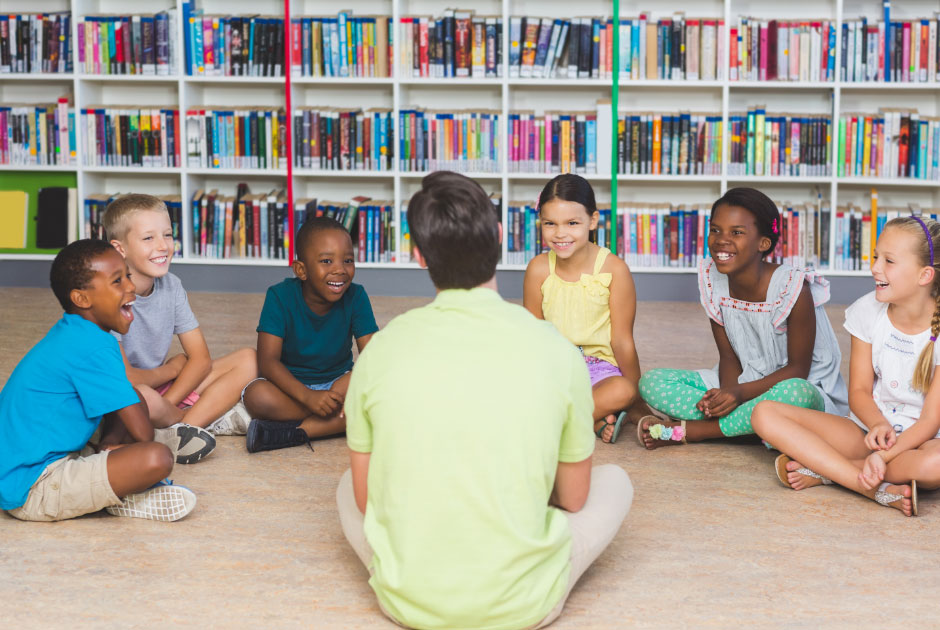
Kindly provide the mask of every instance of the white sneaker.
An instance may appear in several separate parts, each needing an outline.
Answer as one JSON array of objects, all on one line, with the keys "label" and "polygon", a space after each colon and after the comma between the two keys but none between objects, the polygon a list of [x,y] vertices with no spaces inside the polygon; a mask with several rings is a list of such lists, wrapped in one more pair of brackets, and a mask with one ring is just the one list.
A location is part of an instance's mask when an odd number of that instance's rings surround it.
[{"label": "white sneaker", "polygon": [[173,452],[177,464],[191,464],[196,463],[213,451],[216,445],[215,437],[205,429],[183,423],[178,423],[167,428],[154,429],[154,441],[165,445]]},{"label": "white sneaker", "polygon": [[174,485],[171,480],[164,480],[141,492],[125,496],[121,505],[106,508],[108,513],[117,516],[132,517],[165,522],[177,521],[190,513],[196,505],[196,495],[186,487]]},{"label": "white sneaker", "polygon": [[251,421],[251,417],[243,403],[239,401],[229,411],[214,422],[208,426],[208,430],[215,435],[245,435],[248,427]]}]

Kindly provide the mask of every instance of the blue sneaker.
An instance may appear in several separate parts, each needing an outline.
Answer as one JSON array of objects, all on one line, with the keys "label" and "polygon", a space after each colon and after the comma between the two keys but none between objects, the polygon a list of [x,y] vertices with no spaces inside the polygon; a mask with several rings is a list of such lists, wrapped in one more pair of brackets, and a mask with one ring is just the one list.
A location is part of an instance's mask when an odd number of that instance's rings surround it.
[{"label": "blue sneaker", "polygon": [[117,516],[132,517],[165,522],[177,521],[190,513],[196,505],[196,495],[186,487],[174,485],[171,480],[166,479],[141,492],[128,495],[123,498],[122,504],[105,508],[108,513]]},{"label": "blue sneaker", "polygon": [[307,444],[313,452],[313,447],[305,431],[299,428],[302,421],[272,421],[256,419],[252,419],[246,433],[246,447],[249,453],[285,448]]}]

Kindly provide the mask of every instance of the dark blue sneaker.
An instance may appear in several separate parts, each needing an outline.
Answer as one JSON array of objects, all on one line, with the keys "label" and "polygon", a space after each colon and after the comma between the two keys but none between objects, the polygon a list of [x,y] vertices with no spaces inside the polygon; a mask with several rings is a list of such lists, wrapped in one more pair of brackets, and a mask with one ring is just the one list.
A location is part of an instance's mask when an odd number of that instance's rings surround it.
[{"label": "dark blue sneaker", "polygon": [[246,447],[249,453],[273,450],[306,444],[314,451],[306,432],[299,428],[301,421],[272,421],[257,419],[252,419],[248,427],[246,435]]}]

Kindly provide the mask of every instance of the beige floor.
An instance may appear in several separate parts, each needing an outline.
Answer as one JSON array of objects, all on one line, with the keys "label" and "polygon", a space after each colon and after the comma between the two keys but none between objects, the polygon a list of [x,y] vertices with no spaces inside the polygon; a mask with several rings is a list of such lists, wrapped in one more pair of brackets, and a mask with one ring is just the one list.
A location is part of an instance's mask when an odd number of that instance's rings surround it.
[{"label": "beige floor", "polygon": [[[940,627],[937,522],[940,516],[935,496],[923,497],[921,518],[905,519],[898,513],[836,488],[817,488],[798,493],[781,488],[772,471],[773,454],[756,445],[719,443],[643,451],[628,430],[616,446],[597,445],[596,462],[617,462],[629,472],[637,489],[634,505],[619,535],[574,591],[556,628],[777,628]],[[218,451],[197,466],[179,466],[173,476],[199,494],[197,510],[180,523],[165,524],[95,515],[57,524],[28,524],[0,515],[0,628],[100,627],[153,627],[392,628],[379,612],[366,580],[367,576],[341,534],[334,504],[334,488],[347,463],[342,439],[317,442],[315,454],[304,447],[248,456],[240,438],[220,438]],[[708,366],[717,358],[706,321],[697,304],[642,303],[635,330],[643,368]],[[0,383],[60,314],[51,292],[46,290],[0,289]],[[262,295],[191,294],[191,302],[215,355],[252,344]],[[373,300],[379,322],[427,300],[379,298]],[[847,357],[846,335],[841,332],[842,308],[830,310]]]}]

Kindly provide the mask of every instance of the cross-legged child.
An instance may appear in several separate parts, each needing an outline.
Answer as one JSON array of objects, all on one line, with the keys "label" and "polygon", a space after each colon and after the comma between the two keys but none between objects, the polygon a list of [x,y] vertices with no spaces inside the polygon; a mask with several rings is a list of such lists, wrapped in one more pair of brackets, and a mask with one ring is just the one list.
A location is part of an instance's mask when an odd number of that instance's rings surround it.
[{"label": "cross-legged child", "polygon": [[[165,445],[153,442],[153,430],[144,404],[126,377],[118,344],[107,332],[126,332],[133,319],[134,286],[122,257],[105,241],[81,240],[68,245],[54,258],[50,274],[51,286],[65,313],[40,342],[35,345],[19,363],[0,393],[0,507],[18,519],[30,521],[51,521],[67,519],[106,508],[111,514],[165,521],[176,521],[192,511],[197,497],[187,488],[161,482],[173,469],[173,454]],[[98,449],[89,443],[107,413],[134,438],[134,443],[117,448],[103,440]]]},{"label": "cross-legged child", "polygon": [[593,190],[587,180],[575,174],[563,174],[552,179],[543,189],[538,200],[543,241],[549,248],[549,252],[536,256],[528,265],[524,280],[524,306],[538,318],[549,321],[582,352],[590,375],[594,401],[595,434],[605,442],[616,443],[626,416],[626,410],[637,401],[640,369],[633,337],[636,299],[633,280],[626,262],[590,241],[590,232],[596,229],[599,218]]},{"label": "cross-legged child", "polygon": [[243,400],[253,419],[248,427],[246,446],[249,453],[305,444],[311,439],[342,433],[345,429],[343,405],[353,363],[352,338],[361,353],[377,328],[369,299],[363,287],[352,282],[355,274],[354,253],[350,235],[338,221],[323,216],[308,219],[298,232],[296,240],[296,259],[293,263],[294,277],[268,288],[258,326],[258,359],[260,376],[244,389]]},{"label": "cross-legged child", "polygon": [[834,482],[885,505],[898,509],[907,516],[918,514],[917,487],[933,489],[940,487],[940,379],[934,378],[935,365],[940,364],[940,346],[935,342],[940,332],[940,223],[914,216],[889,220],[878,240],[871,268],[876,290],[862,297],[846,310],[844,328],[852,335],[849,398],[851,415],[847,417],[761,402],[754,410],[753,423],[756,433],[785,453],[775,461],[779,481],[797,490]]},{"label": "cross-legged child", "polygon": [[640,378],[640,392],[647,405],[671,419],[666,422],[649,415],[638,422],[638,441],[648,449],[694,441],[752,434],[751,413],[758,401],[774,400],[801,407],[838,413],[847,411],[847,391],[840,372],[841,355],[835,335],[822,305],[829,300],[828,283],[818,276],[787,266],[768,262],[764,258],[773,251],[780,235],[780,216],[775,204],[759,190],[735,187],[712,206],[708,242],[711,257],[700,261],[699,284],[701,301],[709,318],[719,354],[719,365],[711,370],[692,371],[654,368]]},{"label": "cross-legged child", "polygon": [[[237,405],[241,390],[257,373],[254,349],[244,348],[213,361],[197,320],[189,305],[186,292],[178,278],[168,271],[174,252],[171,222],[164,202],[150,195],[132,194],[119,197],[109,204],[102,220],[111,244],[125,257],[138,293],[134,306],[135,320],[125,334],[114,333],[121,343],[127,366],[128,377],[145,398],[153,425],[158,427],[157,440],[174,442],[178,463],[196,463],[214,449],[215,439],[206,428],[212,426],[212,432],[219,434],[244,434],[249,418],[241,405]],[[184,353],[167,358],[173,335],[178,335]]]}]

